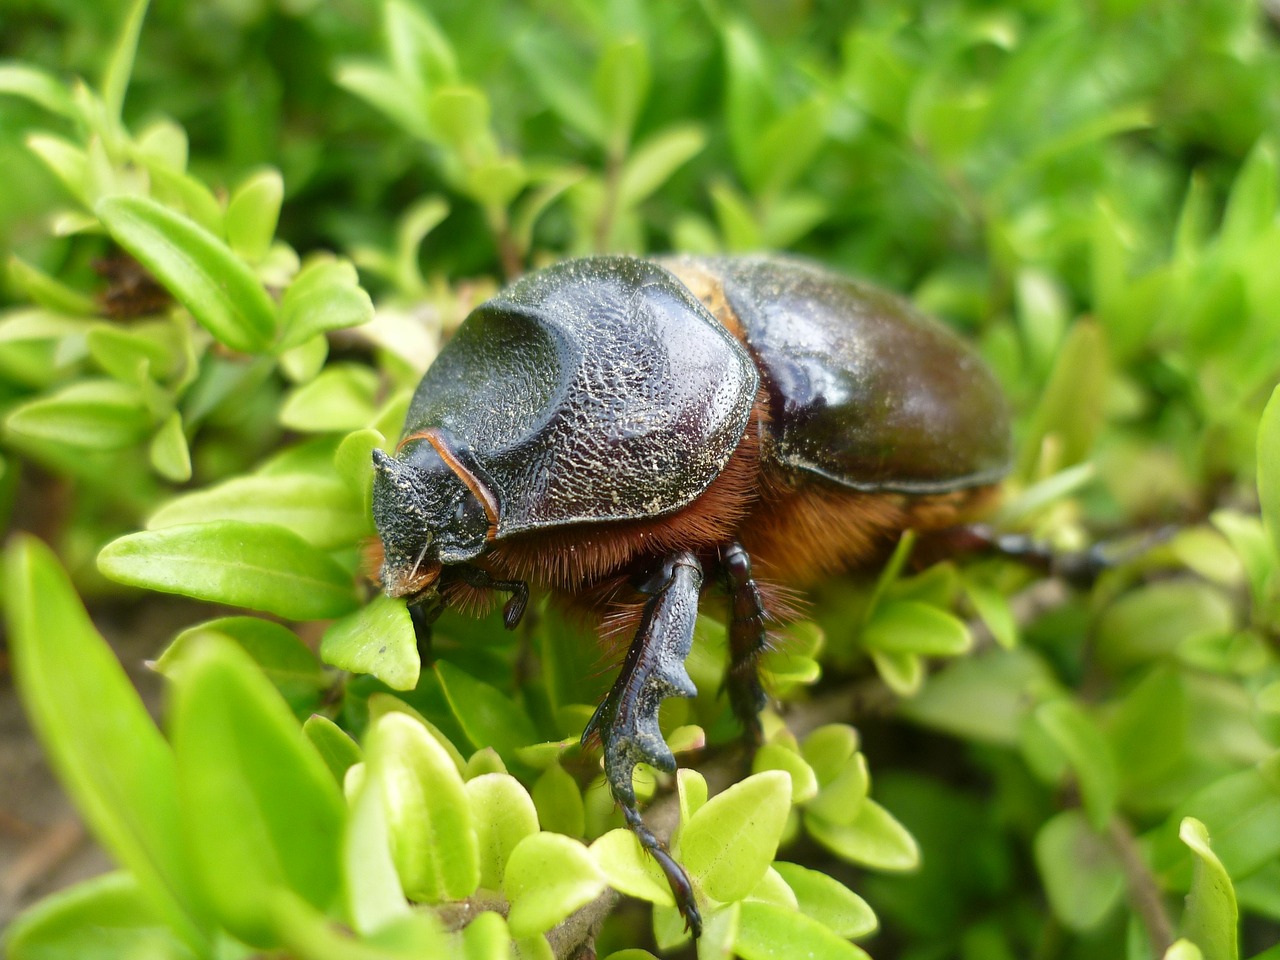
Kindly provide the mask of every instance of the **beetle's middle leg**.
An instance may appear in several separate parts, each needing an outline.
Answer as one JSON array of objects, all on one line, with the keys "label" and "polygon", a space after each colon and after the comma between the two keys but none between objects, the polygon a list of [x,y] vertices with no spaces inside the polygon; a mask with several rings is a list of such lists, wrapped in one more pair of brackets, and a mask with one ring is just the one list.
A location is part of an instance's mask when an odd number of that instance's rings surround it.
[{"label": "beetle's middle leg", "polygon": [[632,777],[636,764],[643,761],[667,773],[674,772],[677,764],[659,729],[658,715],[661,702],[671,696],[692,697],[697,691],[683,664],[691,649],[703,576],[701,565],[693,554],[685,550],[669,556],[655,575],[640,585],[641,592],[649,595],[638,630],[615,683],[586,726],[583,743],[598,735],[604,750],[605,775],[615,801],[622,807],[627,823],[664,872],[678,907],[695,937],[700,935],[701,923],[689,878],[661,841],[644,824],[637,809]]},{"label": "beetle's middle leg", "polygon": [[768,648],[765,626],[766,614],[758,586],[753,578],[750,559],[744,548],[736,541],[721,549],[721,557],[730,595],[730,611],[729,636],[730,662],[725,684],[732,709],[743,730],[749,747],[759,747],[763,738],[759,715],[767,700],[759,676],[759,657]]}]

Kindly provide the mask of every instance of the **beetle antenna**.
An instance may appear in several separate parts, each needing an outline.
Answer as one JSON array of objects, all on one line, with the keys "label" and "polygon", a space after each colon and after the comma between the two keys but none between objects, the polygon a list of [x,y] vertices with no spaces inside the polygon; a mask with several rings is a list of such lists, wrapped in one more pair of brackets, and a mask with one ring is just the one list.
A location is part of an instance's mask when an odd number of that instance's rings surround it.
[{"label": "beetle antenna", "polygon": [[412,580],[416,577],[420,566],[430,545],[430,539],[423,546],[416,559],[408,579]]}]

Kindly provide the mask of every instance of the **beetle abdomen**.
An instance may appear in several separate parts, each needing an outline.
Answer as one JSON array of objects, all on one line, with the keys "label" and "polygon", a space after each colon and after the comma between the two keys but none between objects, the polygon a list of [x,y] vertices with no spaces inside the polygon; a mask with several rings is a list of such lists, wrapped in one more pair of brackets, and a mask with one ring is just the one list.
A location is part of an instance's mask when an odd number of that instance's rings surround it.
[{"label": "beetle abdomen", "polygon": [[1007,471],[1010,453],[1008,413],[997,382],[971,347],[945,327],[919,314],[903,299],[796,259],[764,255],[741,257],[683,257],[666,264],[705,299],[722,302],[725,321],[738,329],[760,366],[771,399],[771,445],[764,455],[787,468],[813,474],[855,490],[931,494],[982,486],[997,482]]},{"label": "beetle abdomen", "polygon": [[410,406],[404,436],[443,426],[462,443],[491,480],[498,505],[497,537],[545,527],[646,518],[678,511],[702,494],[725,466],[746,429],[760,378],[748,353],[670,273],[649,262],[623,257],[601,257],[567,262],[530,274],[473,312],[425,375]]}]

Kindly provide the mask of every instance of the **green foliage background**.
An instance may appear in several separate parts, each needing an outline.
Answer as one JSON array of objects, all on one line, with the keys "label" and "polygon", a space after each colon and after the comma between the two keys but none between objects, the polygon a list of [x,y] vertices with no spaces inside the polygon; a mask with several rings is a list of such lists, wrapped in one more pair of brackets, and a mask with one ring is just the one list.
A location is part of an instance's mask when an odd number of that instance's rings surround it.
[{"label": "green foliage background", "polygon": [[[596,646],[547,609],[515,643],[494,618],[442,620],[432,663],[421,662],[407,613],[359,578],[358,548],[368,534],[369,451],[394,444],[410,392],[444,336],[505,277],[562,257],[599,251],[791,249],[902,291],[977,341],[1016,408],[1018,459],[995,524],[1072,551],[1106,539],[1115,567],[1085,590],[999,560],[911,568],[909,538],[874,580],[831,583],[765,664],[778,704],[749,778],[732,767],[734,728],[719,698],[725,632],[711,606],[689,667],[703,694],[662,714],[682,774],[640,777],[700,890],[709,925],[699,955],[943,958],[1280,957],[1280,403],[1263,410],[1280,375],[1280,223],[1277,219],[1280,48],[1275,7],[1239,0],[701,4],[214,0],[199,4],[7,0],[0,13],[0,243],[8,257],[0,323],[3,509],[52,544],[11,537],[3,592],[18,687],[56,769],[121,871],[44,901],[7,932],[13,957],[568,957],[590,940],[619,960],[690,950],[660,875],[640,855],[576,737],[606,684]],[[159,590],[217,604],[158,657],[172,694],[160,733],[81,606],[124,592],[138,604]]]}]

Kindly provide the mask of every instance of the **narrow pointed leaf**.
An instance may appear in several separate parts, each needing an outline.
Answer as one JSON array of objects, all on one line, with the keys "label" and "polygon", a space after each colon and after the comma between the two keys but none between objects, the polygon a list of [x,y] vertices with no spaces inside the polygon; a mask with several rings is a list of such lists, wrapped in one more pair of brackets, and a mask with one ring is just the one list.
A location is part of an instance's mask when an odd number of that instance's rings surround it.
[{"label": "narrow pointed leaf", "polygon": [[340,477],[306,472],[291,474],[252,475],[237,477],[212,487],[182,495],[161,506],[147,519],[147,529],[152,530],[199,522],[234,520],[257,524],[272,524],[289,530],[319,549],[328,550],[353,544],[369,533],[366,521],[364,504]]},{"label": "narrow pointed leaf", "polygon": [[293,620],[325,619],[344,615],[357,605],[350,575],[335,562],[288,530],[276,526],[229,521],[185,525],[127,535],[108,544],[98,556],[99,569],[106,576],[121,583],[271,613]]},{"label": "narrow pointed leaf", "polygon": [[1237,928],[1239,918],[1236,898],[1231,879],[1210,845],[1210,839],[1204,824],[1192,817],[1185,817],[1181,823],[1179,837],[1195,854],[1193,876],[1182,927],[1183,935],[1198,946],[1206,960],[1236,960],[1239,954]]},{"label": "narrow pointed leaf", "polygon": [[218,238],[190,220],[144,197],[114,196],[100,201],[94,210],[115,240],[136,258],[189,310],[198,322],[229,348],[249,353],[263,351],[270,344],[276,329],[275,307],[255,275]]},{"label": "narrow pointed leaf", "polygon": [[290,710],[243,649],[227,639],[208,634],[191,653],[174,680],[172,739],[177,760],[186,833],[207,898],[222,924],[249,943],[266,947],[280,942],[268,905],[276,890],[288,889],[316,908],[327,908],[340,890],[340,843],[346,806],[332,774],[305,737]]},{"label": "narrow pointed leaf", "polygon": [[202,943],[195,906],[199,901],[181,835],[177,779],[173,755],[107,643],[98,634],[52,552],[36,539],[21,535],[7,550],[5,572],[5,603],[18,689],[33,725],[57,773],[98,839],[138,882],[140,893],[189,945]]},{"label": "narrow pointed leaf", "polygon": [[110,873],[85,881],[47,897],[18,917],[5,932],[6,955],[13,960],[130,960],[143,957],[163,957],[167,960],[195,960],[197,955],[180,941],[139,888],[135,878],[126,873]]}]

